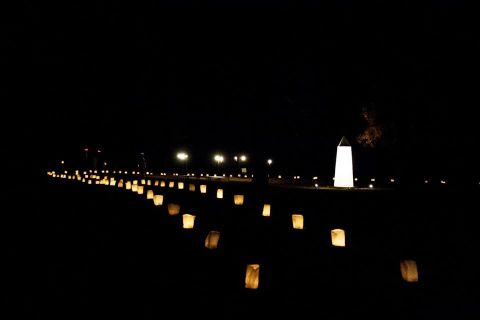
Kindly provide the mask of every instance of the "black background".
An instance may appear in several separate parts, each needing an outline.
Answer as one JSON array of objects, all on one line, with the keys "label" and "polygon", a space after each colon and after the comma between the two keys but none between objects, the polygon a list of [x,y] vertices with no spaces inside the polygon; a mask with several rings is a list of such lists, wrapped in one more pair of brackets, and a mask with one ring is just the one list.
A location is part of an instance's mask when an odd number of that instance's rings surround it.
[{"label": "black background", "polygon": [[[6,140],[4,149],[12,163],[26,162],[52,168],[61,158],[76,164],[85,147],[102,148],[110,162],[119,166],[135,165],[139,153],[144,151],[151,167],[160,170],[172,164],[176,150],[183,148],[191,153],[191,166],[202,168],[209,164],[213,152],[220,151],[231,155],[244,151],[257,162],[271,156],[284,173],[332,175],[335,147],[344,135],[353,143],[358,172],[375,175],[460,176],[479,172],[474,165],[479,159],[472,152],[477,146],[473,111],[475,104],[477,42],[469,9],[460,1],[444,1],[427,4],[407,1],[400,3],[338,1],[334,2],[232,2],[228,4],[209,2],[199,5],[182,1],[173,3],[153,2],[139,4],[100,1],[71,3],[21,3],[20,16],[7,17],[2,66],[5,123],[14,122],[12,130],[4,126]],[[374,151],[356,144],[355,137],[367,127],[360,113],[364,107],[375,108],[381,124],[393,129]]]}]

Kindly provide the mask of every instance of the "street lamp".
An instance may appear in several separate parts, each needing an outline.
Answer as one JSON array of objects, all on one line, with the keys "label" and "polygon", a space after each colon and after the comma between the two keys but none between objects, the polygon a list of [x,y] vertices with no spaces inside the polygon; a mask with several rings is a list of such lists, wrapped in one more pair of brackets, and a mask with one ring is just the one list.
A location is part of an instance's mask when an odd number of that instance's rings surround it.
[{"label": "street lamp", "polygon": [[272,165],[273,161],[272,159],[269,159],[268,158],[267,163],[269,166]]},{"label": "street lamp", "polygon": [[240,162],[246,162],[247,160],[247,156],[245,155],[241,155],[240,158]]},{"label": "street lamp", "polygon": [[219,171],[220,164],[224,162],[224,158],[223,155],[217,154],[215,156],[214,154],[214,159],[217,164],[217,168]]},{"label": "street lamp", "polygon": [[187,163],[189,156],[186,152],[178,152],[176,156],[179,161],[184,162],[185,168],[185,172],[187,172]]}]

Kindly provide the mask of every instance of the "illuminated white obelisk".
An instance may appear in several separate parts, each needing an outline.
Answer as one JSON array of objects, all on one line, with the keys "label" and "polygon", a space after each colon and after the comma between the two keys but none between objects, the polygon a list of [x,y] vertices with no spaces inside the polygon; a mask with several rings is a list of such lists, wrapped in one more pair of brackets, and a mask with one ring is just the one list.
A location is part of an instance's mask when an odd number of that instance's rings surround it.
[{"label": "illuminated white obelisk", "polygon": [[335,172],[334,187],[338,187],[349,188],[354,187],[353,181],[353,167],[351,146],[345,137],[343,137],[340,142],[337,148],[337,154],[336,159]]}]

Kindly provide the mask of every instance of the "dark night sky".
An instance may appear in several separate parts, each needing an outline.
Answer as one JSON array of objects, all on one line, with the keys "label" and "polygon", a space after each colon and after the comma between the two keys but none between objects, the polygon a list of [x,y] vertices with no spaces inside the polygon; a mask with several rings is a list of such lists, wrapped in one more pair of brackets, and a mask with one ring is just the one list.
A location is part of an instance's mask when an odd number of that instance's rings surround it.
[{"label": "dark night sky", "polygon": [[[437,1],[425,6],[415,1],[393,5],[338,0],[335,4],[244,2],[230,2],[229,7],[213,2],[198,7],[186,2],[120,5],[115,1],[97,1],[94,5],[83,2],[50,5],[23,1],[20,18],[7,23],[2,43],[2,95],[8,115],[3,121],[13,119],[16,127],[2,129],[8,138],[3,152],[24,156],[23,164],[49,165],[57,159],[77,157],[85,145],[102,147],[111,158],[133,159],[138,152],[145,151],[151,163],[162,164],[171,160],[174,149],[184,147],[191,151],[197,163],[209,159],[212,152],[218,150],[229,152],[243,151],[258,157],[272,155],[282,167],[293,172],[331,174],[336,144],[344,134],[354,143],[359,169],[388,174],[404,173],[411,170],[418,174],[457,174],[479,161],[478,157],[466,153],[464,147],[478,146],[472,111],[477,104],[471,93],[476,86],[476,56],[478,40],[473,31],[473,21],[461,1]],[[355,138],[366,126],[360,111],[367,106],[374,107],[382,124],[391,129],[384,142],[373,151],[355,144]]]}]

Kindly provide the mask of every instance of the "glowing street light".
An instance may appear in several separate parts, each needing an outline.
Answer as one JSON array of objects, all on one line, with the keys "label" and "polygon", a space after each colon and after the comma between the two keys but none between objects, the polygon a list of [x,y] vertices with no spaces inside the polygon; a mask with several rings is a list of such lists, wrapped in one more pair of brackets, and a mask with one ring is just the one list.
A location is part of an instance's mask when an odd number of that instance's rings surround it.
[{"label": "glowing street light", "polygon": [[186,152],[178,152],[176,156],[178,160],[184,163],[185,169],[185,174],[188,170],[187,169],[187,164],[189,156]]},{"label": "glowing street light", "polygon": [[183,152],[180,152],[176,154],[177,158],[177,159],[181,160],[179,161],[184,161],[188,160],[189,155],[187,153]]},{"label": "glowing street light", "polygon": [[268,159],[267,162],[268,165],[272,165],[273,161],[272,159]]},{"label": "glowing street light", "polygon": [[224,161],[224,157],[222,155],[218,154],[217,153],[214,157],[214,159],[217,163],[218,164],[223,163]]},{"label": "glowing street light", "polygon": [[217,170],[219,170],[220,164],[224,162],[225,159],[223,155],[217,154],[215,155],[214,156],[214,160],[217,164]]}]

